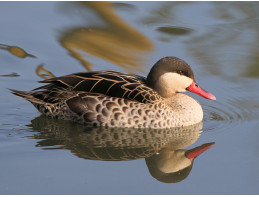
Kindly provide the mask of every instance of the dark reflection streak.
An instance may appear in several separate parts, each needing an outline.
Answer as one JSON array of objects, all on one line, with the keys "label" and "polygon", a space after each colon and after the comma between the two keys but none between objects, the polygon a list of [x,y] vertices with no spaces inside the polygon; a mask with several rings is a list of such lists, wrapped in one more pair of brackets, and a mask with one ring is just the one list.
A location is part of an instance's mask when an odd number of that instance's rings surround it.
[{"label": "dark reflection streak", "polygon": [[177,10],[178,6],[195,3],[193,2],[171,2],[167,1],[169,2],[164,2],[160,4],[154,9],[150,12],[150,15],[145,18],[141,19],[141,21],[142,23],[151,25],[152,24],[158,24],[160,25],[162,23],[174,24],[177,18]]},{"label": "dark reflection streak", "polygon": [[20,75],[14,72],[9,74],[0,75],[0,77],[19,77]]},{"label": "dark reflection streak", "polygon": [[190,34],[193,30],[189,28],[174,26],[166,26],[162,27],[158,27],[157,30],[164,33],[171,35],[185,35]]},{"label": "dark reflection streak", "polygon": [[132,11],[136,9],[137,8],[133,5],[128,3],[122,2],[124,3],[120,2],[111,2],[111,5],[115,8],[121,10],[119,11],[124,10],[131,10]]}]

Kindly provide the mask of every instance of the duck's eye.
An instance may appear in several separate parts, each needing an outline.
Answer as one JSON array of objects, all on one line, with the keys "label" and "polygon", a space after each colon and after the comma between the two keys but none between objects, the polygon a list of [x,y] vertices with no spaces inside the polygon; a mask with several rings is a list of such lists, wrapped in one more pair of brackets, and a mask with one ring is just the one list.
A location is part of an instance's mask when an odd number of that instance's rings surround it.
[{"label": "duck's eye", "polygon": [[177,73],[181,75],[183,75],[183,72],[180,70],[178,70]]}]

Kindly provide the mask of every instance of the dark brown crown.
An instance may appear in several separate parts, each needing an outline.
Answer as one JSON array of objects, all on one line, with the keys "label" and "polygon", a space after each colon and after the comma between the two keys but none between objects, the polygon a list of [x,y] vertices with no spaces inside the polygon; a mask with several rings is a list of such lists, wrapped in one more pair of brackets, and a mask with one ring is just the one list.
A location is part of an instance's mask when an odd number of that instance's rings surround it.
[{"label": "dark brown crown", "polygon": [[193,72],[191,68],[186,62],[179,58],[175,57],[164,57],[154,64],[147,77],[146,82],[148,86],[153,88],[154,86],[154,85],[161,75],[162,75],[169,72],[174,72],[188,77],[194,80],[194,76]]}]

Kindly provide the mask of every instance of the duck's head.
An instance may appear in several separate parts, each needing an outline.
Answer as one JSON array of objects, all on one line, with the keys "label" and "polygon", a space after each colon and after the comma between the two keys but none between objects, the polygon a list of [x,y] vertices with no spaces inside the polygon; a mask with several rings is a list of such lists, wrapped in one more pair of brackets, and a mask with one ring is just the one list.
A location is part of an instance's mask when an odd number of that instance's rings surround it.
[{"label": "duck's head", "polygon": [[161,96],[166,98],[171,97],[176,93],[189,91],[197,94],[207,99],[216,100],[216,97],[210,93],[204,90],[196,83],[193,72],[190,66],[183,60],[176,57],[165,57],[156,62],[150,71],[147,77],[146,81],[148,86],[152,88],[160,94]]}]

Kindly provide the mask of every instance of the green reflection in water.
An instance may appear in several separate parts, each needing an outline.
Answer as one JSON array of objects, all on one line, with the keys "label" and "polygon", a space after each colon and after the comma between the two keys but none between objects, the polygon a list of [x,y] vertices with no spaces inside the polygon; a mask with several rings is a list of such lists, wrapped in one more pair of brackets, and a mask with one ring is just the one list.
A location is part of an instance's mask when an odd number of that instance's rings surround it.
[{"label": "green reflection in water", "polygon": [[[194,57],[204,69],[204,72],[214,75],[218,75],[226,77],[232,76],[253,77],[258,77],[259,73],[258,58],[259,28],[258,24],[259,20],[259,2],[162,2],[144,17],[139,20],[144,24],[153,25],[159,30],[172,36],[175,36],[177,32],[173,29],[164,27],[180,27],[184,29],[190,29],[189,33],[194,31],[196,34],[189,34],[183,45],[190,56]],[[165,42],[173,41],[164,37],[159,40]],[[180,35],[184,35],[180,30]],[[204,13],[200,15],[195,13]]]},{"label": "green reflection in water", "polygon": [[[250,77],[259,77],[259,56],[256,54],[259,54],[259,49],[255,51],[254,51],[252,55],[253,55],[250,59],[249,61],[248,59],[249,65],[247,66],[249,66],[245,73],[245,76]],[[258,38],[258,44],[259,42],[259,36]]]}]

